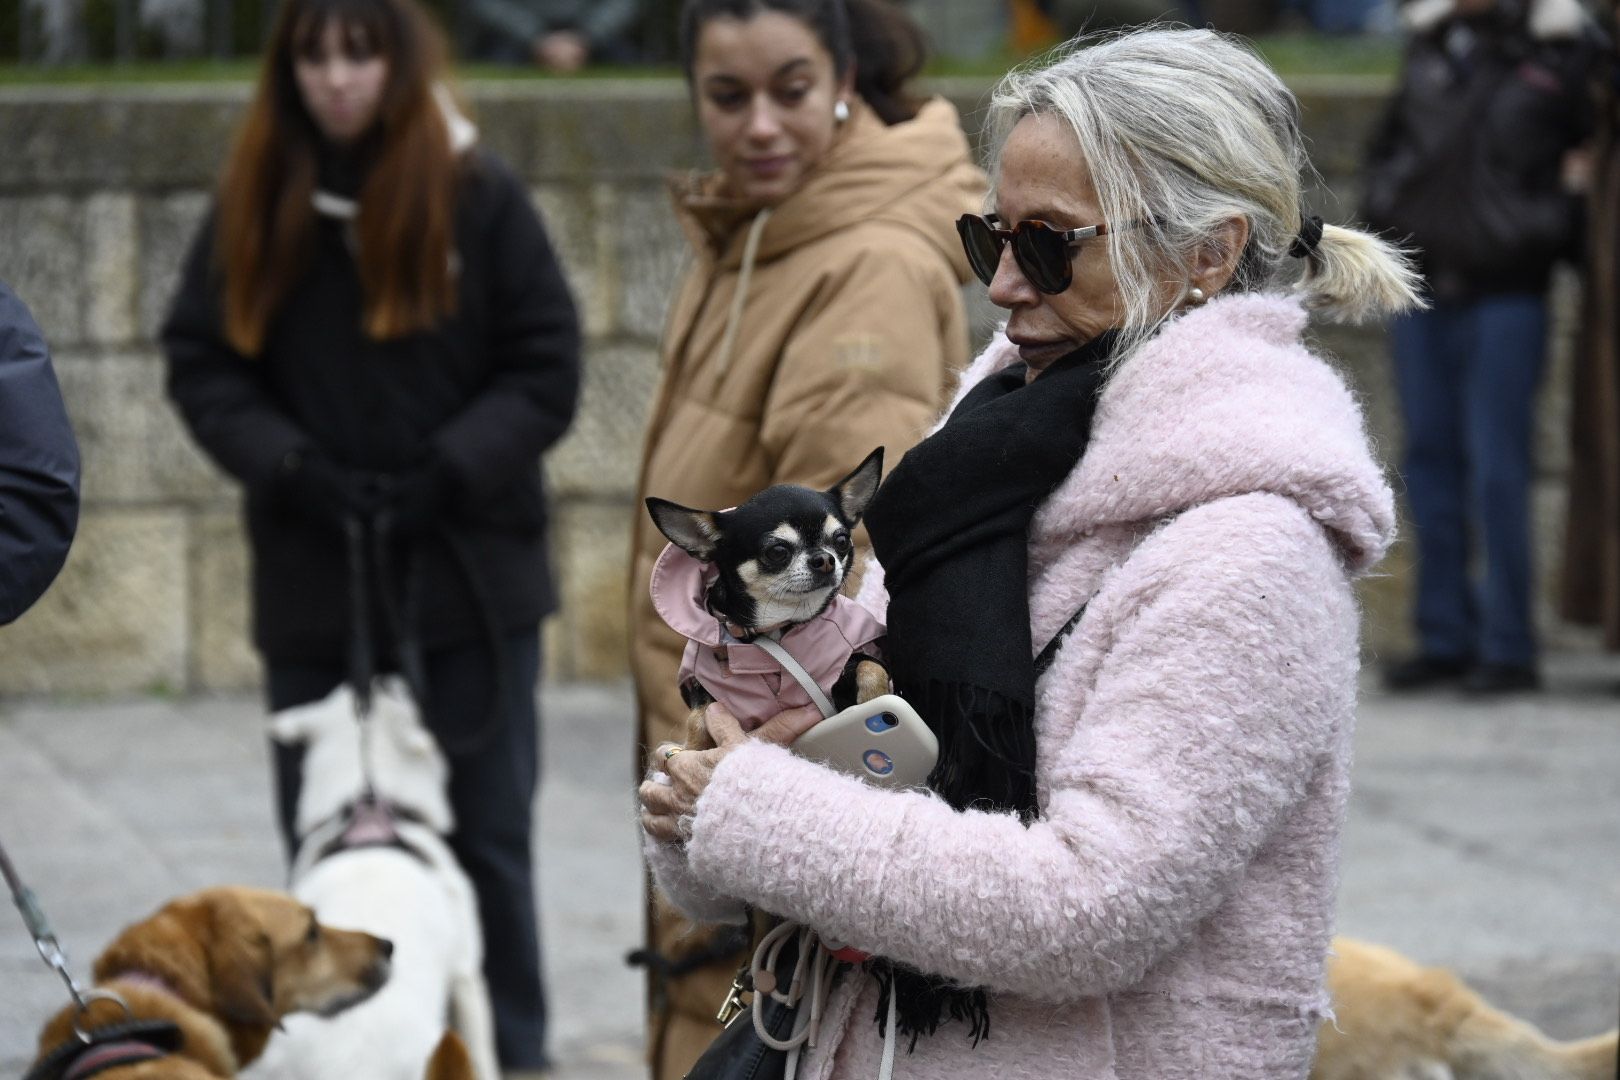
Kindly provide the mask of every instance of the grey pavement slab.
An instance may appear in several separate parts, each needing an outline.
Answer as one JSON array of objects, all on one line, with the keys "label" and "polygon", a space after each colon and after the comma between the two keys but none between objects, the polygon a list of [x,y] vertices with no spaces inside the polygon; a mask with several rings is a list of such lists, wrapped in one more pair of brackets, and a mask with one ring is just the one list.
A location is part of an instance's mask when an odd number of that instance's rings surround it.
[{"label": "grey pavement slab", "polygon": [[[1566,1038],[1613,1027],[1620,1008],[1620,695],[1620,661],[1576,655],[1549,662],[1549,692],[1487,704],[1446,694],[1388,697],[1368,679],[1359,714],[1354,792],[1344,847],[1340,920],[1342,931],[1394,946],[1425,963],[1452,966],[1495,1002]],[[258,703],[241,697],[75,703],[22,701],[0,706],[0,836],[38,893],[80,972],[113,931],[179,892],[226,881],[275,886],[282,882]],[[632,702],[627,686],[549,687],[542,693],[544,780],[538,815],[542,907],[560,1080],[628,1080],[641,1075],[641,980],[621,960],[640,935],[641,881],[631,787]],[[21,1073],[40,1021],[64,999],[10,911],[0,911],[0,1077]]]},{"label": "grey pavement slab", "polygon": [[[77,703],[16,703],[0,707],[0,837],[44,906],[81,978],[87,978],[89,963],[112,933],[177,894],[225,881],[279,888],[284,882],[279,843],[274,830],[262,710],[255,699],[236,697]],[[548,688],[542,695],[544,780],[538,809],[541,907],[559,1080],[631,1080],[645,1075],[641,1064],[643,994],[639,977],[621,959],[641,938],[641,877],[631,774],[633,726],[626,687]],[[9,904],[0,905],[0,1077],[21,1075],[41,1021],[67,999],[60,982],[44,967]]]}]

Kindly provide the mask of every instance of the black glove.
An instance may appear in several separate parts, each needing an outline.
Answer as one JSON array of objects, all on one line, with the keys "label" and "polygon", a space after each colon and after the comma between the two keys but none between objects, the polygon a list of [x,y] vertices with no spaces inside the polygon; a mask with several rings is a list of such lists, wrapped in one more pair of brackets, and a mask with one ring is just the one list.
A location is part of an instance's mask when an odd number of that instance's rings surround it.
[{"label": "black glove", "polygon": [[385,476],[379,486],[381,503],[377,511],[379,521],[398,536],[415,537],[429,531],[443,521],[451,507],[457,486],[452,470],[442,457],[433,455],[414,467]]},{"label": "black glove", "polygon": [[279,465],[276,480],[276,494],[283,503],[309,519],[341,529],[352,516],[366,521],[375,511],[377,499],[374,486],[364,474],[341,467],[318,448],[307,447],[287,454]]}]

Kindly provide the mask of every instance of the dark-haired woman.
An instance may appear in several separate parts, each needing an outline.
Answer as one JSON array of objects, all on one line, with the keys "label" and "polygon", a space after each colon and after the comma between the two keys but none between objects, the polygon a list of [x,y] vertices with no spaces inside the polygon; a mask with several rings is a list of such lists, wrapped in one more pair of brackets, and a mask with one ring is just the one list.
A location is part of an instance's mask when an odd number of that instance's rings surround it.
[{"label": "dark-haired woman", "polygon": [[[891,461],[920,438],[940,408],[969,347],[961,289],[969,274],[951,224],[960,214],[980,209],[986,184],[949,102],[912,100],[904,86],[925,59],[920,31],[894,5],[872,0],[690,0],[681,17],[682,60],[716,171],[675,184],[676,211],[693,245],[693,264],[676,296],[663,345],[663,371],[645,447],[640,491],[695,506],[731,506],[774,481],[831,484],[873,448],[886,445]],[[657,1078],[678,1078],[717,1030],[713,1014],[737,964],[730,956],[689,969],[693,954],[719,952],[665,908],[654,914],[653,944],[661,957],[688,970],[655,983],[651,1052]],[[664,539],[642,514],[635,524],[631,586],[633,656],[643,745],[677,737],[685,711],[675,685],[683,641],[652,610],[646,584]]]},{"label": "dark-haired woman", "polygon": [[[256,93],[226,166],[214,209],[194,244],[164,334],[171,397],[203,449],[245,488],[256,645],[265,661],[269,706],[277,710],[320,699],[345,680],[358,620],[351,620],[350,590],[361,588],[377,656],[385,668],[420,656],[426,721],[451,756],[450,794],[458,825],[451,843],[478,890],[500,1058],[507,1069],[543,1067],[545,1019],[530,850],[537,744],[538,623],[556,605],[544,537],[546,512],[537,459],[567,429],[577,403],[579,338],[575,309],[543,228],[518,178],[475,145],[476,131],[452,106],[439,80],[441,48],[436,32],[413,0],[287,0],[274,30]],[[280,824],[290,846],[302,768],[299,751],[274,748]],[[366,522],[364,583],[351,581],[346,526]]]}]

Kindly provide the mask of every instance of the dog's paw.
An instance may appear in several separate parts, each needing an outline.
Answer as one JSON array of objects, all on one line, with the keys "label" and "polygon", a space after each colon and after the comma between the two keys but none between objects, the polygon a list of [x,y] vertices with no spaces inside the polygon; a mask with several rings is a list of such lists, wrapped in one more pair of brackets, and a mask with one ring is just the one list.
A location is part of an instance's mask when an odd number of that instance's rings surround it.
[{"label": "dog's paw", "polygon": [[876,661],[864,659],[857,664],[855,674],[857,704],[866,702],[874,698],[891,692],[890,680],[886,669]]},{"label": "dog's paw", "polygon": [[687,718],[685,748],[691,750],[705,750],[714,748],[716,744],[708,730],[705,721],[706,705],[701,705],[692,709]]}]

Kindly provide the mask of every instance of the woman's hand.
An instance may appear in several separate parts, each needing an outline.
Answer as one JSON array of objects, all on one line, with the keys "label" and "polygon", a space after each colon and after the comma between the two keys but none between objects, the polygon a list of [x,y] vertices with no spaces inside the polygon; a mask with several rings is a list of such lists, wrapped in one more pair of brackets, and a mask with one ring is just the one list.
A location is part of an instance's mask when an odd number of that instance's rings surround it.
[{"label": "woman's hand", "polygon": [[722,703],[711,703],[705,711],[705,724],[717,746],[705,751],[687,750],[674,743],[662,743],[651,755],[648,778],[638,788],[643,828],[662,842],[683,842],[689,835],[691,818],[720,761],[750,738],[786,746],[823,717],[813,705],[783,711],[750,734],[744,734],[738,721]]}]

